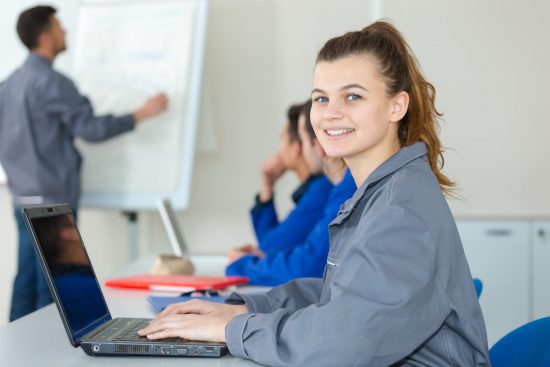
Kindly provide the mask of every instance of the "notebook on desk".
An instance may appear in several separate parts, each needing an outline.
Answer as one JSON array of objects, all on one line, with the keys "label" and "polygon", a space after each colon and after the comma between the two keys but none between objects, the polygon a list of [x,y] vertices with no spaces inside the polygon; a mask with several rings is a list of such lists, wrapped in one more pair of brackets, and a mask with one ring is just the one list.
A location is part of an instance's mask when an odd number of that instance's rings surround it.
[{"label": "notebook on desk", "polygon": [[163,275],[141,274],[137,275],[124,277],[107,280],[104,285],[111,287],[158,290],[169,290],[171,289],[185,291],[189,289],[202,290],[219,290],[231,286],[246,284],[249,278],[236,276],[203,276],[181,275]]},{"label": "notebook on desk", "polygon": [[221,296],[177,296],[173,297],[159,296],[151,296],[147,297],[147,300],[154,309],[155,311],[160,312],[164,310],[167,306],[178,303],[186,302],[192,300],[201,300],[211,302],[220,303],[224,303],[225,298]]},{"label": "notebook on desk", "polygon": [[130,318],[112,318],[74,219],[70,208],[66,205],[48,205],[23,209],[26,226],[41,264],[46,279],[71,344],[75,347],[80,346],[88,355],[155,355],[178,356],[219,357],[227,353],[226,343],[199,342],[176,338],[163,339],[152,341],[138,335],[137,331],[145,326],[151,320]]}]

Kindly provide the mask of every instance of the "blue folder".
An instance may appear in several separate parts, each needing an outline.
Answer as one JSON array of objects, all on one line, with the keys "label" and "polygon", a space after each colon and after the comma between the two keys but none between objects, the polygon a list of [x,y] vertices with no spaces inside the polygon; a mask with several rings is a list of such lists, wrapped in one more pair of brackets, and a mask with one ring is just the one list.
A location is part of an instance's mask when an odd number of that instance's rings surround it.
[{"label": "blue folder", "polygon": [[162,296],[151,296],[147,297],[147,301],[151,304],[156,311],[160,312],[166,308],[167,306],[175,303],[179,303],[188,301],[193,299],[197,299],[207,301],[219,303],[224,303],[225,299],[221,296],[190,296],[185,296],[170,297]]}]

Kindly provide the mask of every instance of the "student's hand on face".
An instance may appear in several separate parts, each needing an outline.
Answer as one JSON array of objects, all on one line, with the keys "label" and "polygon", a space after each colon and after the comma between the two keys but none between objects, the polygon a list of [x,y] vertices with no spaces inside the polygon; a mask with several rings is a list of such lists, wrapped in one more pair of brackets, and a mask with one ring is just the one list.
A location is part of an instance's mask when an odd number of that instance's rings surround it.
[{"label": "student's hand on face", "polygon": [[279,154],[277,154],[270,157],[264,161],[261,167],[262,178],[261,183],[260,189],[259,198],[261,202],[267,202],[272,199],[273,193],[273,186],[277,179],[281,177],[287,168],[284,162],[281,158]]},{"label": "student's hand on face", "polygon": [[148,339],[153,340],[171,337],[178,337],[198,341],[225,342],[225,327],[233,318],[249,311],[245,305],[230,305],[198,300],[192,300],[187,302],[170,305],[163,311],[143,329],[137,332],[142,336],[147,336]]},{"label": "student's hand on face", "polygon": [[283,175],[287,168],[284,162],[281,158],[279,154],[275,154],[264,161],[261,167],[262,174],[267,181],[274,183],[277,179]]}]

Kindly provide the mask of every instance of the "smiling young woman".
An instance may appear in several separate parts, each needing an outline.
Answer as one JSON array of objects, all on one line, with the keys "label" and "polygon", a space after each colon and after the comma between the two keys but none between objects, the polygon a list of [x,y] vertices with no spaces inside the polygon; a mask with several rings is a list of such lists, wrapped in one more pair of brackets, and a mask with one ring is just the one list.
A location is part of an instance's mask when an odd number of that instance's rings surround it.
[{"label": "smiling young woman", "polygon": [[[444,193],[450,193],[455,184],[440,171],[443,165],[442,147],[437,134],[439,128],[438,119],[441,115],[435,107],[435,88],[423,76],[414,55],[400,33],[388,22],[377,22],[359,32],[351,32],[328,41],[318,54],[314,78],[312,121],[320,138],[329,141],[330,129],[335,129],[337,123],[354,125],[355,121],[362,124],[349,140],[344,138],[338,143],[342,146],[352,142],[354,138],[370,149],[364,150],[365,158],[372,155],[375,162],[380,160],[376,153],[381,150],[390,151],[422,141],[426,146],[429,163]],[[339,152],[335,150],[334,157],[345,158],[346,150]],[[339,149],[337,144],[327,144],[326,149]],[[345,161],[353,166],[354,159],[349,155]]]},{"label": "smiling young woman", "polygon": [[311,119],[319,140],[328,155],[334,158],[342,158],[353,173],[357,185],[360,186],[375,168],[400,149],[400,143],[397,135],[399,122],[407,111],[408,101],[408,94],[402,91],[391,97],[386,96],[386,84],[380,77],[376,68],[375,60],[365,55],[351,55],[330,62],[326,61],[318,62],[315,71],[312,98],[314,102],[311,114]]},{"label": "smiling young woman", "polygon": [[142,332],[153,338],[164,336],[226,340],[232,354],[268,365],[287,366],[490,366],[484,321],[455,223],[443,194],[454,185],[442,172],[441,146],[437,133],[439,115],[435,108],[435,88],[424,79],[410,49],[400,34],[390,23],[380,21],[356,32],[350,32],[327,42],[318,55],[313,82],[311,119],[319,142],[331,159],[341,159],[350,170],[358,187],[353,197],[344,204],[330,226],[330,249],[323,279],[299,279],[274,288],[265,294],[234,294],[227,300],[235,306],[198,303],[174,306]]}]

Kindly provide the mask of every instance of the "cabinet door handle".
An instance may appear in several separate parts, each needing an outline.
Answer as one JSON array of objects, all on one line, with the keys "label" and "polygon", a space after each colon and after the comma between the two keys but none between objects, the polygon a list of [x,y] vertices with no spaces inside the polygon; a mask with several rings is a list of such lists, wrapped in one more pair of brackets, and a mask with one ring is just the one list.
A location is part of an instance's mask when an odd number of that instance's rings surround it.
[{"label": "cabinet door handle", "polygon": [[504,237],[509,236],[513,233],[512,232],[510,229],[501,228],[499,229],[489,229],[486,231],[487,235],[497,237]]}]

